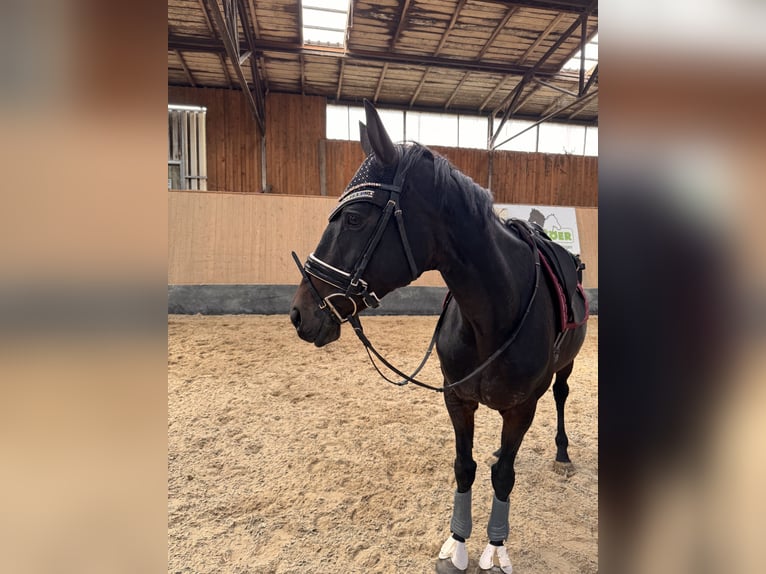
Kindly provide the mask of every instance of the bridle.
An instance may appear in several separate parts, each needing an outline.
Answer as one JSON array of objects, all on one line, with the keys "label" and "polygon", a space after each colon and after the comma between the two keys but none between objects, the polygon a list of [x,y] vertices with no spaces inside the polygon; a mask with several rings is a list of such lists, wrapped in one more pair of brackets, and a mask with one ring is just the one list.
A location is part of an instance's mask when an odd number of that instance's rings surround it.
[{"label": "bridle", "polygon": [[[292,256],[318,307],[339,325],[348,322],[364,346],[372,364],[381,377],[391,384],[402,386],[411,383],[440,393],[460,385],[480,373],[512,344],[520,331],[536,297],[540,276],[540,257],[526,225],[519,224],[515,226],[532,249],[535,259],[535,284],[528,303],[519,323],[504,344],[468,375],[457,381],[437,387],[418,381],[415,377],[426,364],[435,346],[452,294],[448,293],[424,358],[414,372],[408,376],[381,356],[364,333],[358,313],[366,308],[376,308],[380,306],[380,300],[362,277],[392,215],[394,216],[413,280],[419,276],[404,225],[400,199],[407,171],[423,153],[424,149],[418,146],[413,151],[413,156],[404,165],[400,160],[392,185],[373,182],[362,183],[347,188],[329,217],[329,222],[348,205],[359,202],[371,203],[383,209],[375,228],[351,271],[345,271],[327,263],[311,252],[304,265],[293,250]],[[343,317],[333,302],[334,298],[342,298],[351,302],[354,310]],[[323,297],[312,282],[313,277],[339,290]],[[378,367],[373,358],[373,354],[390,370],[403,379],[399,381],[389,379]],[[356,299],[360,300],[364,306],[360,309]]]},{"label": "bridle", "polygon": [[[308,285],[313,297],[322,311],[328,313],[331,319],[340,325],[356,316],[364,308],[376,308],[380,306],[380,300],[376,294],[369,290],[369,285],[362,277],[391,217],[395,219],[413,281],[419,276],[404,224],[400,200],[405,177],[409,168],[422,153],[422,149],[417,149],[412,152],[418,155],[405,163],[399,161],[392,185],[375,182],[365,182],[347,188],[327,220],[332,221],[343,209],[352,204],[363,202],[378,206],[382,210],[377,223],[362,252],[351,270],[347,271],[338,268],[322,260],[312,252],[303,266],[294,251],[292,256]],[[309,276],[313,277],[338,290],[322,298]],[[354,310],[345,316],[340,313],[332,300],[340,298],[350,301]],[[357,299],[363,304],[362,308],[357,303]]]}]

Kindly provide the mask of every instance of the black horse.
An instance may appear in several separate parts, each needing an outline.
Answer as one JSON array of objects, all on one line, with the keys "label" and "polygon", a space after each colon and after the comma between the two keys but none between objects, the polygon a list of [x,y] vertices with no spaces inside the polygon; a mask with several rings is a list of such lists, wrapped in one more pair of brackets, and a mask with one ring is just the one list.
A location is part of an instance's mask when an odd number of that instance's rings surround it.
[{"label": "black horse", "polygon": [[515,482],[514,461],[523,438],[533,420],[538,399],[547,391],[555,374],[553,392],[557,409],[556,462],[570,465],[564,423],[564,406],[569,391],[567,380],[585,336],[585,324],[561,328],[558,301],[546,278],[541,279],[540,260],[526,225],[509,225],[494,214],[491,194],[438,156],[419,144],[393,145],[374,107],[366,101],[366,128],[362,126],[362,146],[368,155],[340,200],[317,247],[301,269],[303,279],[294,298],[290,318],[301,338],[320,347],[338,339],[342,322],[347,320],[361,333],[357,312],[377,305],[384,295],[411,282],[426,270],[439,270],[452,296],[443,313],[435,339],[445,384],[441,387],[457,440],[454,470],[457,484],[449,537],[443,546],[436,564],[437,572],[464,572],[469,564],[464,542],[471,535],[471,490],[477,466],[472,456],[475,411],[481,403],[499,412],[503,419],[501,446],[491,472],[494,495],[487,531],[489,542],[478,563],[486,571],[497,561],[504,573],[512,570],[504,542],[508,535],[509,496]]}]

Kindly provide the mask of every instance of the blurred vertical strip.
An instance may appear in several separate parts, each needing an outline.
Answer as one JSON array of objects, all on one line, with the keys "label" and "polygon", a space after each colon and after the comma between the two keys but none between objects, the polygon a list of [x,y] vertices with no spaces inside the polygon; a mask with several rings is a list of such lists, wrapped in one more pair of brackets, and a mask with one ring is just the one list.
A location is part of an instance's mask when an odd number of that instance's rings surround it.
[{"label": "blurred vertical strip", "polygon": [[600,214],[600,477],[601,571],[635,573],[766,572],[761,536],[766,530],[766,454],[757,446],[766,434],[766,364],[763,359],[766,311],[766,249],[762,231],[766,226],[766,113],[762,105],[766,100],[766,4],[757,2],[713,0],[702,5],[692,1],[611,2],[600,5]]},{"label": "blurred vertical strip", "polygon": [[167,120],[166,4],[151,2],[105,2],[69,0],[6,0],[0,4],[0,201],[0,450],[3,454],[3,470],[0,474],[0,572],[162,572],[166,561],[166,303],[167,204],[165,167]]}]

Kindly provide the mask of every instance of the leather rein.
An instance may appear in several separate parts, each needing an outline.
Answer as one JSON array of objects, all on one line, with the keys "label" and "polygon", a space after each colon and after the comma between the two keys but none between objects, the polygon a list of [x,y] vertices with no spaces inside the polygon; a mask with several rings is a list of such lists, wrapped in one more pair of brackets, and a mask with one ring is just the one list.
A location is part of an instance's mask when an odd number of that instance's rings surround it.
[{"label": "leather rein", "polygon": [[[380,300],[361,277],[378,245],[389,220],[394,216],[413,280],[419,276],[403,222],[403,214],[399,202],[407,170],[417,157],[410,160],[402,170],[401,161],[392,184],[364,183],[348,188],[341,197],[338,205],[329,216],[330,221],[349,204],[357,202],[373,203],[382,209],[378,222],[362,253],[351,271],[344,271],[323,261],[312,252],[304,265],[293,250],[292,256],[319,309],[326,313],[331,320],[339,324],[348,322],[363,345],[374,368],[383,379],[396,386],[403,386],[411,383],[438,393],[459,386],[479,374],[508,349],[518,335],[530,311],[538,290],[540,275],[540,256],[525,222],[515,220],[511,222],[532,249],[535,259],[535,281],[533,290],[519,322],[507,340],[491,355],[470,373],[459,380],[439,387],[422,382],[415,378],[425,366],[435,347],[452,294],[448,293],[425,355],[416,369],[409,375],[396,368],[377,351],[364,333],[358,313],[366,308],[376,308],[380,306]],[[336,298],[344,298],[352,303],[354,311],[343,317],[332,301]],[[339,290],[324,297],[321,295],[312,282],[313,277]],[[388,369],[402,379],[397,381],[385,376],[373,358],[373,354]],[[364,306],[360,309],[355,297],[359,299]],[[418,156],[424,152],[418,150]]]}]

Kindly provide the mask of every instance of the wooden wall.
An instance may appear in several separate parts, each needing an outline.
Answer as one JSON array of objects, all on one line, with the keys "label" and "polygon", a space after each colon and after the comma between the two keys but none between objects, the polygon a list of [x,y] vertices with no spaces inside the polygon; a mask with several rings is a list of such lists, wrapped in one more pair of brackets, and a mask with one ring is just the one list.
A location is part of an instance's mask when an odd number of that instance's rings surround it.
[{"label": "wooden wall", "polygon": [[502,151],[492,153],[492,190],[497,203],[513,203],[586,207],[598,207],[598,161],[597,157]]},{"label": "wooden wall", "polygon": [[272,93],[266,96],[266,164],[268,192],[273,193],[296,195],[321,195],[320,182],[320,144],[324,141],[326,134],[326,99],[322,97]]},{"label": "wooden wall", "polygon": [[[243,194],[175,191],[169,193],[169,241],[168,284],[297,284],[300,277],[289,252],[294,249],[303,260],[315,247],[326,225],[326,217],[337,203],[336,197],[279,196],[266,194]],[[577,208],[577,216],[583,259],[587,265],[584,284],[586,288],[597,287],[598,267],[597,247],[598,231],[597,209]],[[422,286],[443,286],[438,272],[427,272],[414,284]]]},{"label": "wooden wall", "polygon": [[207,107],[206,131],[207,135],[207,153],[208,191],[257,192],[261,190],[261,135],[246,100],[241,91],[235,90],[168,86],[168,102],[174,104],[198,105]]},{"label": "wooden wall", "polygon": [[[598,161],[595,157],[502,151],[492,153],[492,190],[496,202],[585,207],[596,207],[598,203]],[[327,162],[326,188],[328,196],[339,196],[365,157],[359,142],[328,140],[326,144]],[[450,162],[484,188],[489,185],[489,152],[482,150],[428,146],[434,151],[447,158]]]}]

